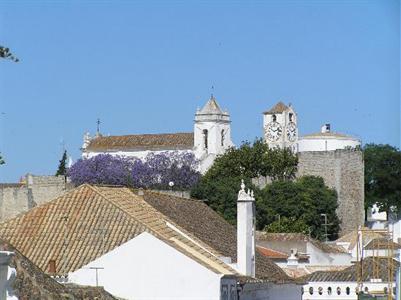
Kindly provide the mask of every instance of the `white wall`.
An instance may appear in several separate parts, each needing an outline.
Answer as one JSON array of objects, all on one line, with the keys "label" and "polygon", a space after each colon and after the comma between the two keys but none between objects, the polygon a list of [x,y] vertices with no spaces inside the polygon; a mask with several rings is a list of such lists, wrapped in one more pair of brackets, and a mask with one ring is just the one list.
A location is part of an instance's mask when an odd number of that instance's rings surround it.
[{"label": "white wall", "polygon": [[82,157],[85,158],[90,158],[100,154],[109,154],[115,156],[120,156],[132,158],[137,158],[142,160],[150,153],[159,154],[167,151],[168,152],[176,152],[181,153],[192,152],[192,150],[167,150],[151,151],[147,150],[141,151],[131,150],[133,151],[118,151],[98,152],[94,152],[90,151],[82,153]]},{"label": "white wall", "polygon": [[246,283],[242,288],[239,294],[239,300],[300,300],[302,296],[301,293],[301,286],[294,284],[285,284],[263,283]]},{"label": "white wall", "polygon": [[341,138],[326,138],[322,136],[321,138],[299,138],[297,148],[297,152],[312,151],[333,151],[339,149],[343,149],[347,147],[351,147],[353,148],[361,145],[361,141],[351,138],[347,139]]},{"label": "white wall", "polygon": [[[302,296],[302,300],[352,300],[357,300],[357,296],[356,292],[357,284],[356,282],[310,282],[303,287],[304,291]],[[386,286],[387,288],[387,283],[372,283],[368,282],[363,284],[363,291],[367,287],[369,291],[383,291]],[[328,294],[328,289],[330,286],[332,290],[331,295]],[[313,289],[313,294],[310,294],[309,289],[311,286]],[[339,287],[341,292],[339,296],[337,293],[337,288]],[[319,287],[323,288],[322,289],[322,295],[319,294]],[[347,294],[347,287],[349,287],[350,294]],[[392,285],[395,286],[395,284]]]},{"label": "white wall", "polygon": [[329,265],[334,266],[339,265],[337,266],[351,265],[351,260],[352,258],[351,254],[347,253],[327,253],[314,246],[313,244],[308,242],[307,245],[307,252],[310,256],[310,261],[309,265]]},{"label": "white wall", "polygon": [[69,275],[69,281],[78,284],[96,286],[95,271],[88,268],[93,267],[101,267],[105,268],[99,271],[99,285],[104,287],[110,293],[118,297],[138,300],[143,299],[194,299],[220,299],[220,281],[221,275],[215,273],[194,261],[172,247],[148,233],[144,232],[131,240]]}]

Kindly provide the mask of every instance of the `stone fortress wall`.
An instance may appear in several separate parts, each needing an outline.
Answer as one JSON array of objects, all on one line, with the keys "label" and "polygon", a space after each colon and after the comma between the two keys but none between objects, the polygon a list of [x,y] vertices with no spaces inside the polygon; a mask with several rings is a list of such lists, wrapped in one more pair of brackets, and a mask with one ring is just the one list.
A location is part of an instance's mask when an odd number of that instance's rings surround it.
[{"label": "stone fortress wall", "polygon": [[298,176],[309,175],[319,176],[323,178],[326,185],[336,190],[338,194],[338,200],[339,206],[336,213],[341,221],[341,235],[357,229],[359,225],[363,226],[364,222],[364,163],[362,151],[357,149],[343,149],[341,150],[310,152],[302,152],[298,153],[299,160],[298,167]]},{"label": "stone fortress wall", "polygon": [[0,184],[0,222],[10,219],[21,213],[25,212],[34,207],[60,196],[70,189],[71,185],[67,182],[65,180],[64,176],[36,176],[28,173],[20,183]]}]

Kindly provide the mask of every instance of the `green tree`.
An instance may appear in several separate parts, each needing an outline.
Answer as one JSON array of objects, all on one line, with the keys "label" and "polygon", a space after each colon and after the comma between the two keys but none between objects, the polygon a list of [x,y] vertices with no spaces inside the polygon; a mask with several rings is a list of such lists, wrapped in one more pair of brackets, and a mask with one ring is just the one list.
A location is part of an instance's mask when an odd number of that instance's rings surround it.
[{"label": "green tree", "polygon": [[68,151],[64,150],[61,160],[60,159],[58,169],[55,175],[58,176],[66,176],[67,174],[67,152]]},{"label": "green tree", "polygon": [[2,156],[0,154],[0,165],[5,164],[5,162]]},{"label": "green tree", "polygon": [[[322,214],[327,214],[329,239],[335,239],[338,237],[339,225],[339,220],[335,212],[338,205],[336,191],[327,187],[321,177],[311,176],[303,176],[294,181],[279,181],[273,182],[257,193],[256,201],[257,215],[257,227],[260,229],[277,230],[278,215],[280,215],[280,224],[283,219],[288,229],[283,228],[284,231],[289,230],[293,230],[296,232],[305,232],[306,228],[314,238],[325,239],[325,229],[323,225],[324,221]],[[292,227],[288,225],[289,221],[293,221]]]},{"label": "green tree", "polygon": [[237,195],[240,187],[241,179],[244,179],[247,187],[256,191],[257,189],[251,182],[252,178],[263,176],[268,176],[275,180],[289,180],[295,177],[297,166],[297,157],[288,149],[283,150],[279,149],[269,149],[267,145],[261,139],[257,139],[254,143],[244,142],[238,149],[232,148],[227,151],[224,155],[217,157],[213,165],[193,188],[191,191],[191,196],[198,199],[206,199],[209,206],[219,213],[230,223],[236,224],[236,205]]},{"label": "green tree", "polygon": [[280,217],[275,221],[274,222],[267,225],[264,229],[264,230],[268,232],[285,233],[293,233],[295,232],[300,233],[309,234],[309,226],[300,218],[301,219],[297,219],[294,217],[282,217],[278,215],[276,215]]},{"label": "green tree", "polygon": [[212,166],[204,176],[208,178],[232,177],[255,178],[261,176],[268,176],[273,180],[289,180],[294,178],[297,170],[298,157],[289,149],[281,149],[277,148],[273,149],[269,149],[266,143],[261,139],[256,139],[252,145],[250,142],[244,142],[238,149],[234,148],[230,148],[225,154],[218,157]]},{"label": "green tree", "polygon": [[401,209],[401,152],[396,148],[389,145],[373,144],[366,144],[363,149],[365,164],[365,208],[369,207],[376,203],[381,211],[385,211],[389,215],[393,206],[399,213]]}]

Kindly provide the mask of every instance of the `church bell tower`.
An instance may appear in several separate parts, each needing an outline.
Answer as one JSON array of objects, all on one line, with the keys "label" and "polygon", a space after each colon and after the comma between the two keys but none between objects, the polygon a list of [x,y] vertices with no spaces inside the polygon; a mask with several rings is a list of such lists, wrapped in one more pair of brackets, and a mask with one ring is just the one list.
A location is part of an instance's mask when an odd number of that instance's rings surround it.
[{"label": "church bell tower", "polygon": [[297,151],[296,146],[298,138],[297,116],[291,105],[287,106],[283,102],[279,102],[269,110],[264,113],[264,118],[263,122],[264,128],[264,138],[269,147],[289,148],[295,152]]},{"label": "church bell tower", "polygon": [[194,127],[194,148],[196,157],[201,160],[201,169],[205,170],[209,168],[217,155],[222,154],[230,147],[234,145],[231,140],[231,125],[230,116],[228,112],[222,110],[219,106],[214,96],[212,94],[210,98],[202,109],[198,109],[195,114]]}]

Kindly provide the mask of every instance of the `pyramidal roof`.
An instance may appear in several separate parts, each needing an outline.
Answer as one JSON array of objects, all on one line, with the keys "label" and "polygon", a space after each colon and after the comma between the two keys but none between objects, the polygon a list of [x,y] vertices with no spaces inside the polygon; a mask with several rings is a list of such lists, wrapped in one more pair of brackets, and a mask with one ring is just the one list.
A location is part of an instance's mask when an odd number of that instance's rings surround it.
[{"label": "pyramidal roof", "polygon": [[208,101],[201,110],[196,113],[198,114],[224,114],[224,112],[222,111],[215,98],[212,93],[212,95]]},{"label": "pyramidal roof", "polygon": [[287,110],[289,107],[282,102],[280,101],[269,110],[264,112],[264,114],[272,114],[281,113]]}]

